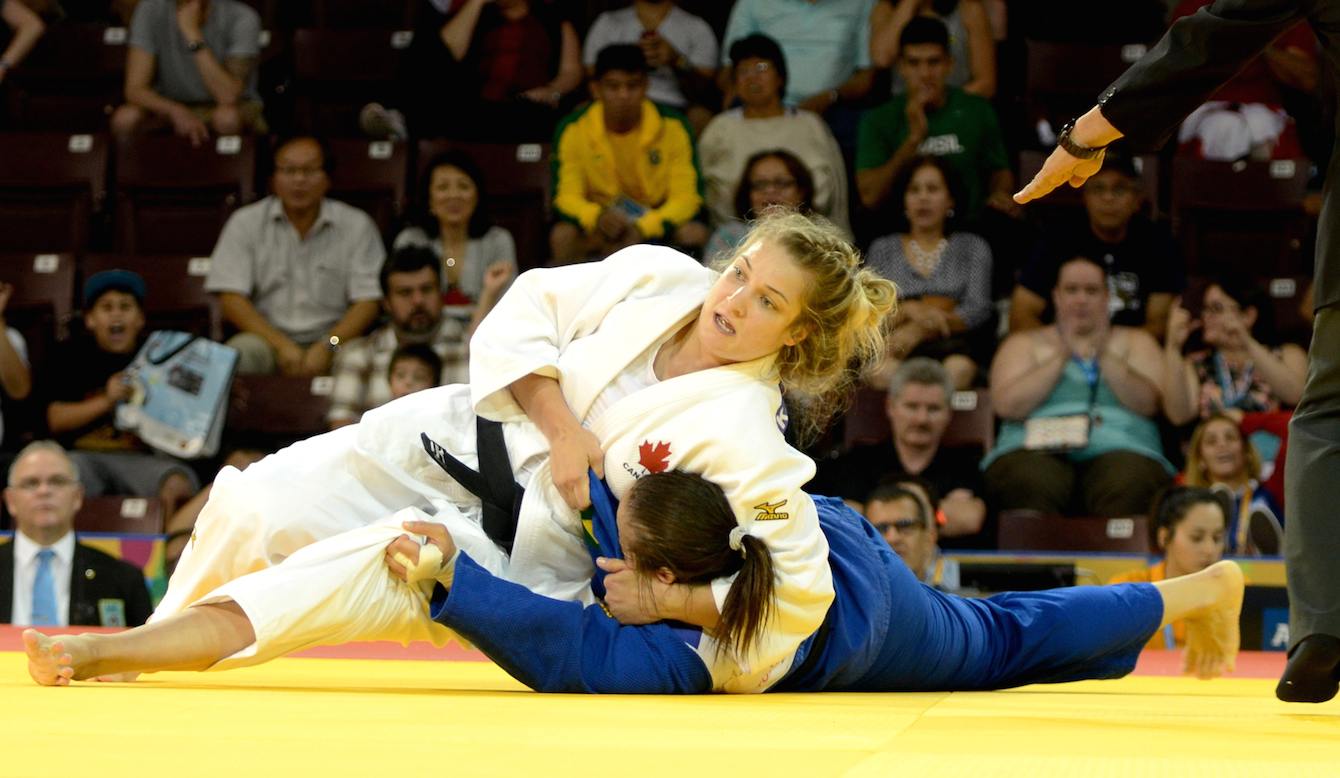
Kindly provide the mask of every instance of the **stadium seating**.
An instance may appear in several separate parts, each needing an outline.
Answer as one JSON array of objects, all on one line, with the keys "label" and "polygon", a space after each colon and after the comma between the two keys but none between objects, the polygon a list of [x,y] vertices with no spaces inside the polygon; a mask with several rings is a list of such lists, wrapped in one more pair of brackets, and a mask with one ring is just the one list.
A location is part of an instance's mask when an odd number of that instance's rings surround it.
[{"label": "stadium seating", "polygon": [[1032,510],[1009,510],[999,514],[998,547],[1001,551],[1061,551],[1149,553],[1148,519],[1144,517],[1118,518],[1080,518],[1046,515]]},{"label": "stadium seating", "polygon": [[387,100],[398,72],[401,56],[411,40],[408,31],[374,28],[352,29],[300,29],[295,32],[293,40],[295,119],[297,128],[304,131],[318,131],[326,135],[356,135],[358,131],[358,112],[367,102]]},{"label": "stadium seating", "polygon": [[28,341],[31,361],[35,362],[43,348],[59,338],[65,338],[72,313],[72,302],[75,298],[75,260],[71,254],[0,254],[0,280],[13,284],[13,292],[4,313],[8,324],[18,329]]},{"label": "stadium seating", "polygon": [[108,138],[103,134],[73,134],[65,132],[17,132],[0,134],[0,251],[49,252],[53,251],[82,252],[89,245],[94,214],[101,214],[107,195]]},{"label": "stadium seating", "polygon": [[1224,162],[1178,158],[1173,166],[1171,203],[1174,232],[1179,235],[1188,274],[1210,274],[1220,272],[1241,272],[1252,276],[1303,275],[1311,270],[1311,260],[1301,252],[1310,221],[1302,209],[1310,163],[1306,160],[1279,160],[1263,162]]},{"label": "stadium seating", "polygon": [[350,139],[328,141],[328,147],[333,163],[332,183],[329,196],[365,210],[371,215],[383,234],[387,234],[402,216],[406,205],[408,162],[408,147],[403,143]]},{"label": "stadium seating", "polygon": [[84,497],[83,503],[74,520],[75,531],[80,532],[154,534],[163,534],[165,519],[162,502],[157,497],[149,498],[122,496]]},{"label": "stadium seating", "polygon": [[1080,115],[1094,104],[1094,99],[1134,61],[1144,54],[1146,48],[1143,43],[1113,44],[1093,44],[1030,40],[1026,42],[1027,56],[1024,100],[1030,125],[1044,118],[1050,123],[1054,132],[1059,132],[1066,122]]},{"label": "stadium seating", "polygon": [[327,0],[312,0],[311,5],[313,27],[335,29],[371,28],[393,30],[410,29],[415,2],[410,0]]},{"label": "stadium seating", "polygon": [[255,140],[245,136],[219,137],[197,147],[174,135],[143,135],[116,146],[116,247],[122,254],[190,253],[203,256],[211,251],[231,211],[255,199]]},{"label": "stadium seating", "polygon": [[229,432],[276,443],[275,449],[284,443],[325,431],[327,427],[326,417],[330,404],[330,395],[333,379],[329,377],[300,377],[240,375],[234,377],[229,404],[227,427]]},{"label": "stadium seating", "polygon": [[108,119],[114,107],[122,101],[126,52],[126,29],[105,24],[68,24],[51,26],[20,67],[4,80],[8,92],[7,113],[17,127],[72,132],[98,132],[106,130]]}]

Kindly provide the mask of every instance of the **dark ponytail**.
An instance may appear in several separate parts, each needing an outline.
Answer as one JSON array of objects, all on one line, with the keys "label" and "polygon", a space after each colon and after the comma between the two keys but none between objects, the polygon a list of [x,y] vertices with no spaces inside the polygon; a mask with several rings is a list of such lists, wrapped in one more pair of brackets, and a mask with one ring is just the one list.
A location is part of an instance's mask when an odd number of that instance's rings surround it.
[{"label": "dark ponytail", "polygon": [[727,596],[716,628],[711,631],[719,650],[727,648],[744,657],[761,634],[774,609],[774,570],[770,552],[764,540],[747,534],[741,536],[739,549],[731,549],[731,533],[739,526],[722,488],[698,475],[679,471],[648,474],[638,480],[625,498],[624,505],[635,533],[632,543],[625,542],[623,548],[639,572],[653,575],[662,568],[669,570],[680,584],[705,584],[717,578],[738,574]]},{"label": "dark ponytail", "polygon": [[747,534],[740,540],[742,556],[738,574],[727,595],[715,635],[720,645],[729,647],[740,656],[745,656],[757,639],[762,628],[771,617],[774,606],[774,588],[775,582],[772,558],[766,543],[760,538]]}]

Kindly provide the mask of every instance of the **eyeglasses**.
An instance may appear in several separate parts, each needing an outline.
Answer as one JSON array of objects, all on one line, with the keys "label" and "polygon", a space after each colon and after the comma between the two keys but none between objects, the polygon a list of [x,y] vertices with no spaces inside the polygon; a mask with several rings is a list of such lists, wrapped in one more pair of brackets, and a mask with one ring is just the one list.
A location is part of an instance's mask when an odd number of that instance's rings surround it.
[{"label": "eyeglasses", "polygon": [[11,486],[21,491],[30,492],[36,491],[44,484],[52,489],[60,489],[69,488],[73,486],[77,483],[75,479],[69,476],[53,476],[44,480],[36,478],[26,478],[18,481]]},{"label": "eyeglasses", "polygon": [[924,522],[918,519],[912,518],[907,518],[888,522],[882,522],[874,525],[877,530],[882,534],[888,534],[891,529],[896,529],[899,534],[904,534],[916,531],[923,531],[926,527]]},{"label": "eyeglasses", "polygon": [[790,189],[796,186],[797,182],[794,178],[777,178],[773,179],[762,179],[750,181],[750,190],[771,191]]},{"label": "eyeglasses", "polygon": [[743,66],[739,67],[738,72],[743,75],[751,73],[760,74],[774,71],[775,67],[773,63],[766,61],[761,61],[749,66]]},{"label": "eyeglasses", "polygon": [[1217,315],[1221,315],[1227,313],[1237,313],[1241,310],[1239,306],[1231,303],[1226,303],[1216,302],[1208,304],[1203,307],[1203,312]]},{"label": "eyeglasses", "polygon": [[313,178],[320,175],[325,171],[320,167],[280,166],[274,170],[279,175],[292,178],[305,177]]}]

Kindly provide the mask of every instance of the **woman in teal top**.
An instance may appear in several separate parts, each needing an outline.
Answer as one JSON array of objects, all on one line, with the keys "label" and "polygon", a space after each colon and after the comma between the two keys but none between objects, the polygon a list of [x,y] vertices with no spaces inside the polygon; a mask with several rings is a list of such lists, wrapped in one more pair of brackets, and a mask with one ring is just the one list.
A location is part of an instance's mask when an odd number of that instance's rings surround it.
[{"label": "woman in teal top", "polygon": [[1053,295],[1057,323],[1044,328],[1016,333],[1003,343],[991,367],[992,404],[1004,421],[996,445],[983,462],[988,493],[998,510],[1032,509],[1055,514],[1113,516],[1146,514],[1154,494],[1167,482],[1175,470],[1163,455],[1155,415],[1159,412],[1163,389],[1162,356],[1158,345],[1145,331],[1109,324],[1107,279],[1102,266],[1079,256],[1062,265]]}]

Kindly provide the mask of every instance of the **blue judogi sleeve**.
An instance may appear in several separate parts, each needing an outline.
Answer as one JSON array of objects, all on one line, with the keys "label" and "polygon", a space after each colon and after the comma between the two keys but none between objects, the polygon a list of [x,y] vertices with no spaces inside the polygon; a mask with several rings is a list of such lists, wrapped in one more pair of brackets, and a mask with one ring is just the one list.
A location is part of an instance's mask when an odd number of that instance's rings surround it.
[{"label": "blue judogi sleeve", "polygon": [[470,641],[517,680],[540,692],[678,694],[710,692],[712,678],[700,657],[666,624],[623,626],[598,607],[548,598],[492,575],[463,552],[458,556],[451,591],[436,587],[429,607],[432,618]]}]

